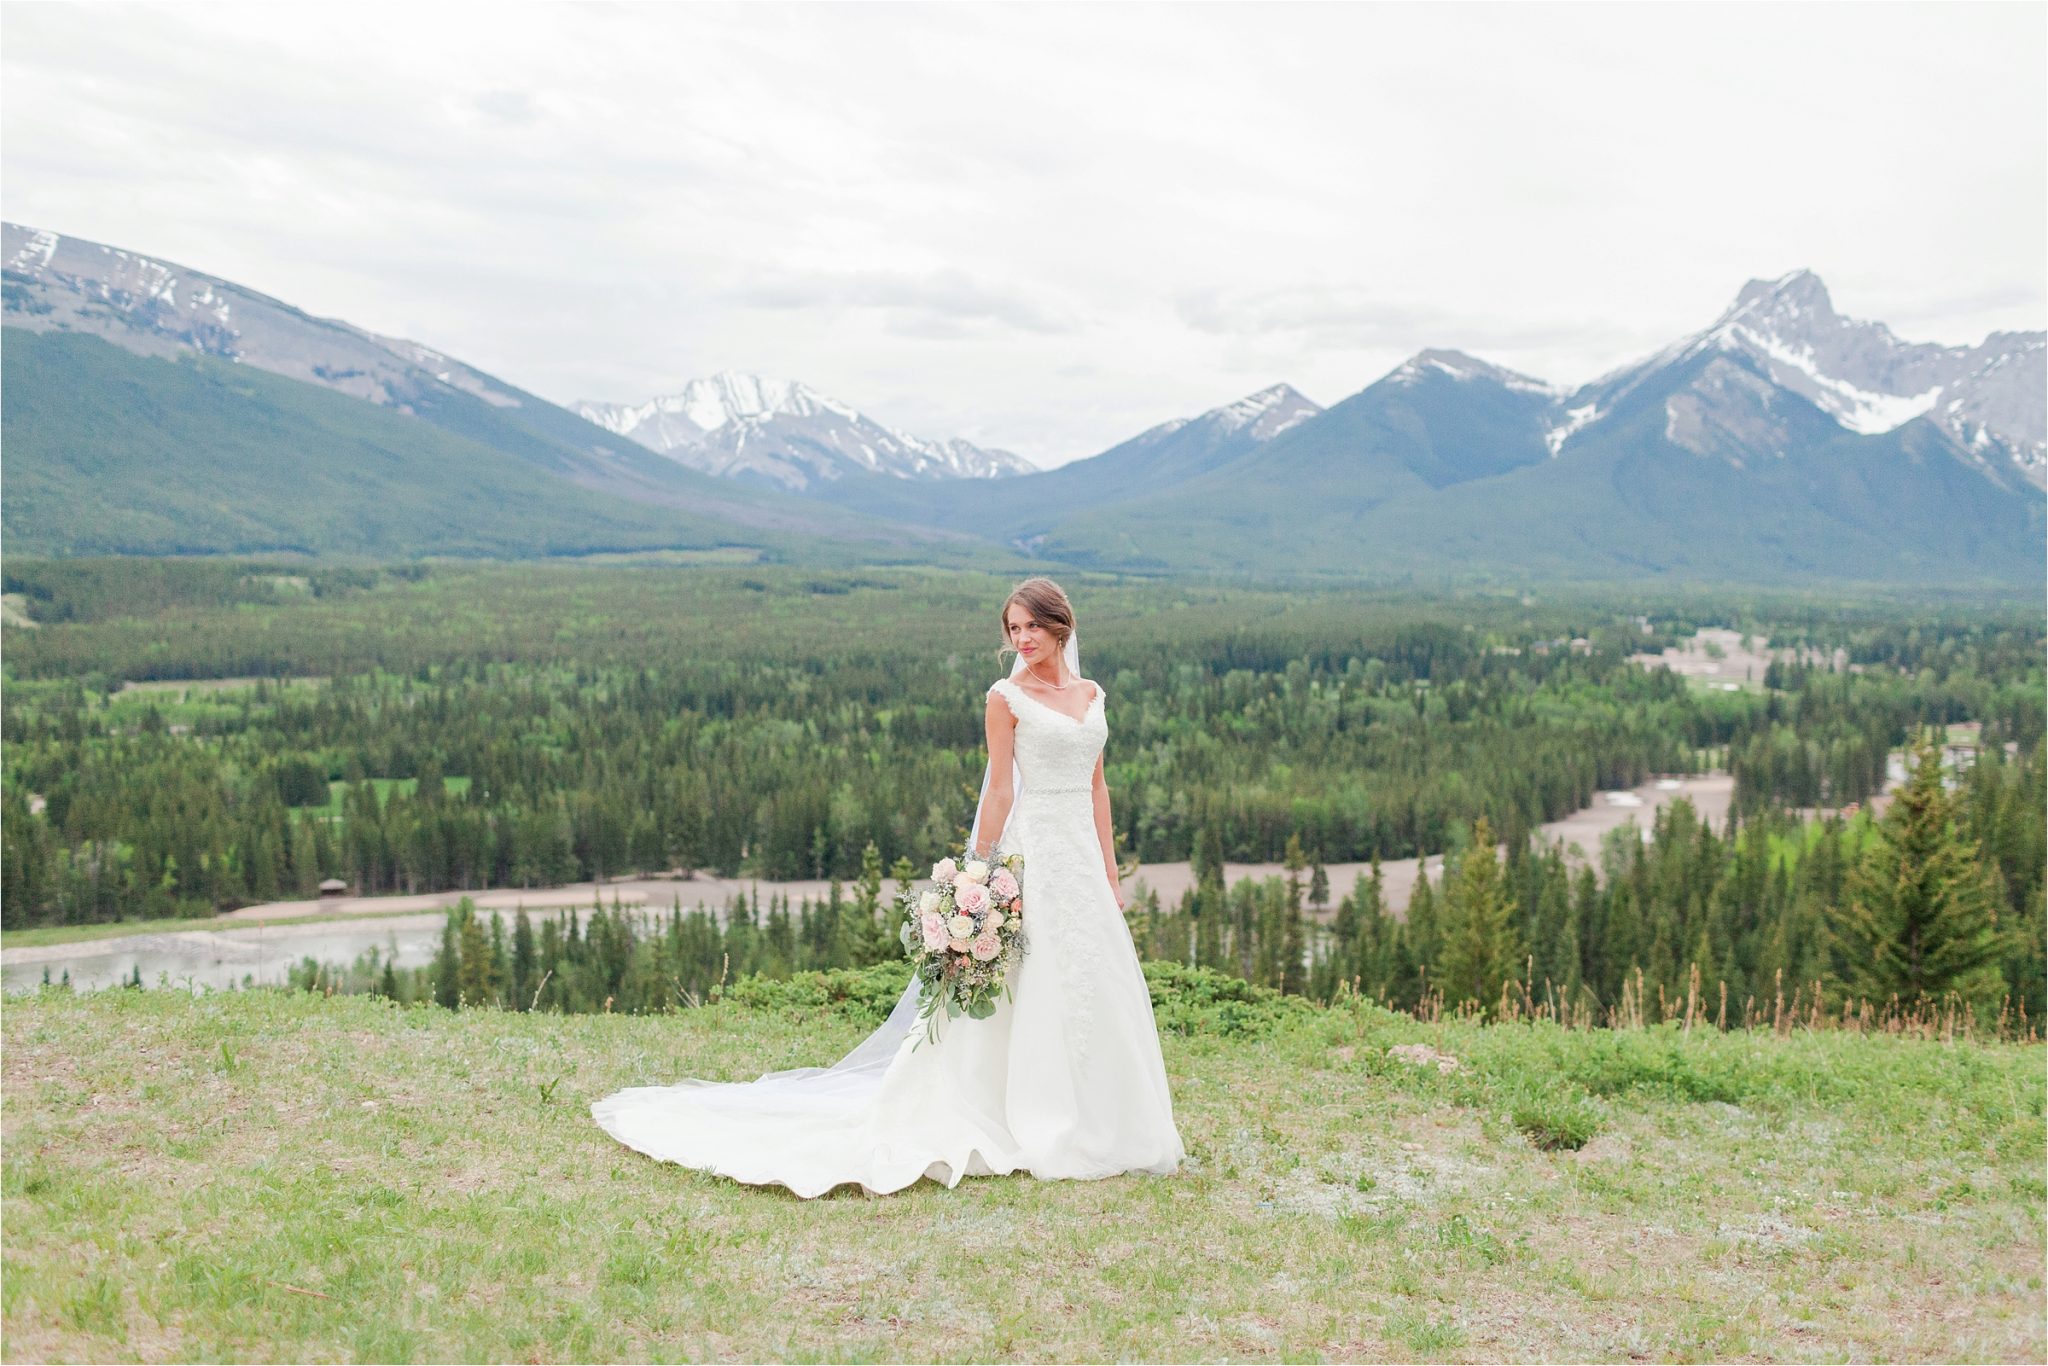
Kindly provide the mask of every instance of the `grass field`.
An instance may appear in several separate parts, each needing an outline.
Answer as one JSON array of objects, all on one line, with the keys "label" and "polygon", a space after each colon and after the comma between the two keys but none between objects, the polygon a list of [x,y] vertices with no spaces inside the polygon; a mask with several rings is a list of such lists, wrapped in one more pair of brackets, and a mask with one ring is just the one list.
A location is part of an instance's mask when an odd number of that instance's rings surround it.
[{"label": "grass field", "polygon": [[[653,1162],[617,1145],[589,1120],[588,1102],[616,1088],[694,1075],[731,1079],[835,1057],[869,1028],[859,1012],[728,1002],[676,1017],[539,1016],[397,1008],[372,998],[120,991],[11,998],[4,1009],[4,1323],[9,1360],[224,1359],[1727,1359],[2042,1360],[2044,1055],[2040,1046],[1954,1044],[1801,1030],[1786,1036],[1425,1024],[1369,1006],[1217,1011],[1161,1003],[1167,1061],[1190,1159],[1181,1174],[1079,1184],[985,1177],[873,1199],[848,1188],[814,1202]],[[1389,1054],[1419,1042],[1459,1060],[1449,1072]]]}]

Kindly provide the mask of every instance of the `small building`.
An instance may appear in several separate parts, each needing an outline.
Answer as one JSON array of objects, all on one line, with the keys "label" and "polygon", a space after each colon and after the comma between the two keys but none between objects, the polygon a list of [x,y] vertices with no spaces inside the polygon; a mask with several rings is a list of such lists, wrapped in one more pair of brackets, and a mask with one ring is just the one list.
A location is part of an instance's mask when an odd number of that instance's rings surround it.
[{"label": "small building", "polygon": [[335,877],[320,882],[319,887],[319,897],[323,900],[347,895],[348,890],[348,883]]}]

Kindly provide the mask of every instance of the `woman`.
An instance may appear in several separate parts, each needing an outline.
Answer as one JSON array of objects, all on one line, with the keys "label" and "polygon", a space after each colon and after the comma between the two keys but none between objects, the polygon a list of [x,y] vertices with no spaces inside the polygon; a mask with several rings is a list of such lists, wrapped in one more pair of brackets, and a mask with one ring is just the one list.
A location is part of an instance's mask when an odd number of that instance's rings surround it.
[{"label": "woman", "polygon": [[990,686],[985,717],[989,762],[969,844],[974,856],[1001,847],[1023,853],[1025,953],[1011,968],[1010,993],[987,1019],[943,1019],[937,1044],[924,1043],[914,974],[886,1023],[837,1064],[769,1073],[750,1083],[686,1082],[626,1089],[593,1104],[593,1116],[613,1137],[647,1155],[758,1184],[781,1184],[808,1198],[849,1182],[880,1195],[929,1177],[953,1188],[963,1176],[1028,1172],[1040,1178],[1097,1178],[1133,1171],[1171,1173],[1184,1158],[1147,989],[1124,919],[1101,756],[1107,736],[1104,689],[1079,677],[1074,611],[1064,592],[1051,580],[1032,577],[1011,591],[1000,613],[1006,648],[1017,652],[1010,676]]}]

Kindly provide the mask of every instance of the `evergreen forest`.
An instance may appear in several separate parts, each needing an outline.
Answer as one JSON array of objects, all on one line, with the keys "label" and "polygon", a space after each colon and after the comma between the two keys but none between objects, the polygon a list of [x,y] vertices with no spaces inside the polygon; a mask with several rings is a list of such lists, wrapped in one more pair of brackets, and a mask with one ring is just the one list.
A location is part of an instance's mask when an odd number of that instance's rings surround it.
[{"label": "evergreen forest", "polygon": [[[1354,991],[1411,1011],[1541,1012],[1596,1022],[1695,1015],[1731,1027],[1802,1011],[1911,1011],[1945,1001],[2019,1031],[2043,1013],[2043,625],[2036,610],[1993,599],[1570,586],[1452,592],[1160,581],[1080,573],[1060,576],[1082,613],[1083,673],[1103,683],[1112,733],[1105,765],[1121,859],[1193,862],[1196,885],[1176,903],[1131,907],[1141,956],[1324,999]],[[881,889],[962,843],[982,771],[982,689],[1003,671],[996,612],[1010,581],[909,566],[830,573],[760,565],[426,563],[336,567],[250,561],[10,561],[0,731],[5,928],[190,917],[313,894],[330,877],[357,894],[532,887],[672,869],[833,883],[824,900],[738,897],[719,915],[606,910],[536,923],[456,909],[431,969],[308,964],[304,984],[516,1009],[649,1011],[685,1007],[747,980],[888,965],[901,956]],[[1654,775],[1716,770],[1734,775],[1731,818],[1714,827],[1679,800],[1644,833],[1626,826],[1576,868],[1534,828]],[[1630,659],[1688,640],[1702,626],[1733,627],[1790,652],[1730,691]],[[1375,875],[1333,888],[1323,865],[1438,854],[1447,861],[1396,916]],[[1224,884],[1224,862],[1283,862],[1287,876]],[[1864,810],[1889,769],[1902,780],[1882,820]]]}]

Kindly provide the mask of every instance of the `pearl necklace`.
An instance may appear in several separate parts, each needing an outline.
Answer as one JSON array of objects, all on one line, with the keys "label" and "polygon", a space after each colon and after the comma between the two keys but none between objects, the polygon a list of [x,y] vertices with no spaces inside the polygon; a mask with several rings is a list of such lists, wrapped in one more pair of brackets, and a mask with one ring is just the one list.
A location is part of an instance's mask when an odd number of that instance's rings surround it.
[{"label": "pearl necklace", "polygon": [[1031,678],[1050,690],[1067,690],[1077,680],[1071,679],[1064,683],[1046,683],[1035,671],[1028,662],[1024,670]]}]

